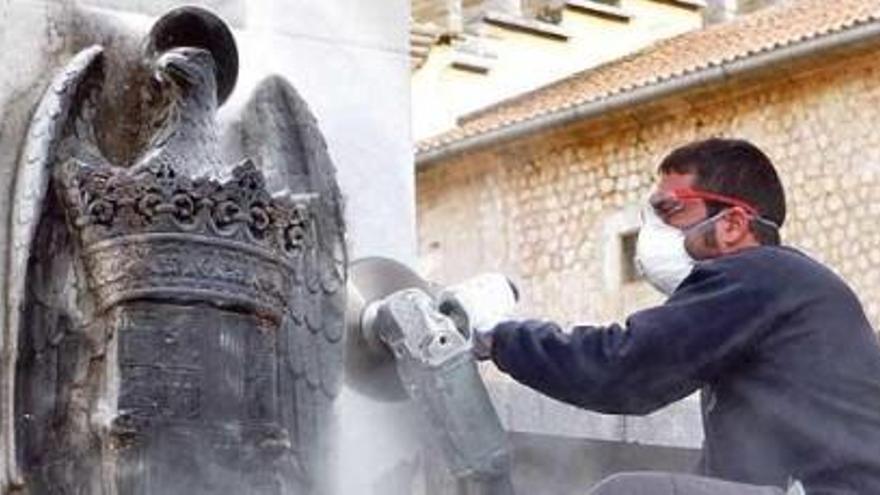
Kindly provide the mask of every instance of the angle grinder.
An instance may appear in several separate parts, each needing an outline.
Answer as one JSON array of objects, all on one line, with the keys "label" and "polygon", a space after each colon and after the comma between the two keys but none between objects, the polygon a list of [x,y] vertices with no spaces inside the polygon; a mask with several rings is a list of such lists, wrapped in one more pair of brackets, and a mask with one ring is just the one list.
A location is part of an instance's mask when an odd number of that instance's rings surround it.
[{"label": "angle grinder", "polygon": [[[483,274],[455,285],[444,287],[425,280],[407,266],[394,260],[380,257],[368,257],[350,263],[347,292],[345,367],[346,383],[359,392],[380,400],[399,401],[409,398],[399,377],[396,360],[388,342],[383,340],[377,318],[380,309],[389,302],[390,296],[405,290],[417,290],[429,296],[433,303],[431,308],[452,321],[461,338],[470,342],[472,332],[490,326],[510,313],[518,300],[518,291],[508,278],[498,273]],[[448,336],[454,340],[457,336]]]},{"label": "angle grinder", "polygon": [[475,362],[472,335],[484,326],[491,325],[511,310],[517,299],[515,290],[506,277],[496,274],[483,275],[457,285],[443,288],[428,283],[405,266],[389,259],[371,258],[354,262],[349,269],[346,348],[346,381],[352,387],[375,398],[390,400],[411,399],[421,413],[427,439],[440,447],[452,473],[458,480],[464,495],[511,495],[513,491],[510,475],[510,451],[506,435]]},{"label": "angle grinder", "polygon": [[357,391],[376,399],[391,401],[402,401],[408,397],[399,378],[391,349],[381,341],[374,323],[378,307],[385,298],[399,291],[407,289],[418,289],[432,295],[438,290],[405,265],[387,258],[372,257],[356,260],[349,265],[347,292],[345,355],[345,382]]}]

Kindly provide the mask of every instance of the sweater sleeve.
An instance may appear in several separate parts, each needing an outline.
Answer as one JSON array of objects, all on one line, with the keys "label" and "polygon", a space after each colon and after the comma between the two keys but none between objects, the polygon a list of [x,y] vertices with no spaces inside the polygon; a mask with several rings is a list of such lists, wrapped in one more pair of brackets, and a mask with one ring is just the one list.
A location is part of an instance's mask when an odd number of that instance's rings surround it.
[{"label": "sweater sleeve", "polygon": [[774,318],[772,294],[766,294],[754,280],[760,273],[748,277],[735,267],[720,261],[698,265],[666,303],[631,315],[624,325],[596,326],[577,326],[565,333],[555,323],[538,321],[510,321],[499,324],[494,330],[492,359],[501,370],[527,386],[562,401],[581,407],[605,413],[622,414],[646,414],[692,393],[740,359]]}]

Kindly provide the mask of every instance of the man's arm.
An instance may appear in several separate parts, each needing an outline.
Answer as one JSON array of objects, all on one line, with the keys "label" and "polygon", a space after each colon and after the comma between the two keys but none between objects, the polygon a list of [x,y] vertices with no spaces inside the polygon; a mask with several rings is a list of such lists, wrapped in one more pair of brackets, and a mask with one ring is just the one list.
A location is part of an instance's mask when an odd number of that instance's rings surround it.
[{"label": "man's arm", "polygon": [[646,414],[692,393],[739,359],[760,334],[768,327],[773,316],[771,309],[773,295],[759,289],[763,284],[754,283],[755,273],[743,274],[727,261],[700,264],[665,304],[633,314],[623,326],[579,326],[565,334],[555,323],[534,321],[500,323],[493,332],[491,356],[498,367],[520,382],[559,400],[599,412],[621,414]]}]

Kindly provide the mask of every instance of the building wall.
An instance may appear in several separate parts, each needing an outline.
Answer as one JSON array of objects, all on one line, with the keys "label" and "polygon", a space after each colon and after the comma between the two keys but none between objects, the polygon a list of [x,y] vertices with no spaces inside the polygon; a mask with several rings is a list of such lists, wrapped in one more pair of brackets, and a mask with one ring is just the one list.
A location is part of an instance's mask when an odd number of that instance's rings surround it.
[{"label": "building wall", "polygon": [[501,269],[517,277],[523,285],[524,312],[547,315],[568,322],[616,318],[655,300],[642,282],[627,285],[604,269],[617,250],[607,250],[613,232],[625,232],[637,226],[637,210],[652,185],[655,168],[665,153],[677,145],[708,136],[735,136],[752,140],[769,154],[781,172],[788,196],[789,218],[782,232],[787,242],[810,253],[842,274],[860,295],[872,320],[880,324],[880,229],[875,228],[880,215],[880,131],[874,123],[880,98],[880,73],[875,68],[880,56],[867,53],[783,78],[731,87],[652,108],[653,117],[632,114],[579,129],[562,132],[433,165],[417,174],[418,217],[421,261],[426,273],[440,281],[453,281],[482,270]]},{"label": "building wall", "polygon": [[464,58],[458,45],[442,45],[434,48],[426,63],[412,77],[414,136],[419,139],[436,134],[453,127],[458,117],[569,75],[639,50],[658,40],[702,27],[702,14],[697,10],[654,0],[625,0],[620,4],[631,17],[626,21],[599,16],[570,8],[565,9],[557,27],[570,36],[567,40],[524,32],[488,24],[480,27],[480,35],[469,40],[470,49],[489,70],[484,73],[461,69],[456,63]]},{"label": "building wall", "polygon": [[[501,270],[519,282],[523,299],[519,313],[554,319],[562,323],[619,321],[633,311],[662,300],[646,283],[622,281],[623,257],[620,236],[638,227],[638,209],[651,189],[657,164],[673,147],[708,136],[746,137],[765,150],[778,166],[788,195],[789,217],[782,231],[785,241],[829,265],[852,285],[875,325],[880,324],[880,169],[880,130],[875,124],[880,106],[880,54],[869,52],[819,61],[795,70],[780,70],[772,75],[660,102],[644,108],[431,165],[417,173],[417,201],[421,267],[427,276],[440,282],[454,282],[486,270]],[[506,421],[524,421],[526,409],[539,417],[513,429],[534,431],[534,424],[560,435],[624,439],[667,445],[699,446],[699,419],[694,398],[643,423],[630,417],[617,420],[591,414],[580,427],[574,410],[534,396],[491,371],[487,370],[502,416],[511,408],[519,408]]]}]

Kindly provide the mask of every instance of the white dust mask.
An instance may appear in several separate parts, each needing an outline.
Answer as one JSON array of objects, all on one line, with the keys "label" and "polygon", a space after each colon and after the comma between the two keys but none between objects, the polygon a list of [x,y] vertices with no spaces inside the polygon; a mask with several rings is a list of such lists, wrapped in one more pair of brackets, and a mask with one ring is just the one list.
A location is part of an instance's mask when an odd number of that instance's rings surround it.
[{"label": "white dust mask", "polygon": [[[690,256],[685,247],[685,232],[666,223],[656,215],[653,209],[649,207],[642,212],[642,225],[638,236],[635,261],[639,270],[656,289],[668,296],[672,294],[676,289],[692,271],[695,260]],[[714,219],[714,216],[686,229],[690,230]]]}]

